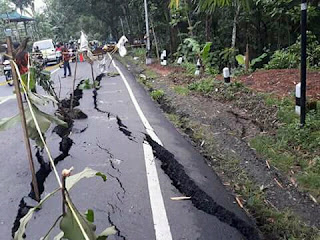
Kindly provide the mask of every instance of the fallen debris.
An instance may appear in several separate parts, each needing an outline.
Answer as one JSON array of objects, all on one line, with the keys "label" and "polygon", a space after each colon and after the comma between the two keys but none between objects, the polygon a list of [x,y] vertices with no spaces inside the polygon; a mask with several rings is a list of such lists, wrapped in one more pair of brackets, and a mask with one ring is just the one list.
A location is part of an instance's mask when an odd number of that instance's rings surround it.
[{"label": "fallen debris", "polygon": [[238,204],[241,208],[244,208],[242,203],[240,199],[237,197],[235,198]]},{"label": "fallen debris", "polygon": [[266,160],[266,164],[269,170],[270,169],[271,169],[270,165],[268,160]]},{"label": "fallen debris", "polygon": [[183,196],[181,197],[171,197],[170,199],[174,201],[189,200],[192,198],[190,197]]},{"label": "fallen debris", "polygon": [[275,178],[274,179],[274,180],[280,188],[284,189],[284,188],[280,182]]},{"label": "fallen debris", "polygon": [[315,196],[314,198],[310,193],[309,196],[314,203],[318,203],[316,199],[315,200]]},{"label": "fallen debris", "polygon": [[119,73],[115,72],[108,72],[107,75],[109,77],[115,77],[121,75]]}]

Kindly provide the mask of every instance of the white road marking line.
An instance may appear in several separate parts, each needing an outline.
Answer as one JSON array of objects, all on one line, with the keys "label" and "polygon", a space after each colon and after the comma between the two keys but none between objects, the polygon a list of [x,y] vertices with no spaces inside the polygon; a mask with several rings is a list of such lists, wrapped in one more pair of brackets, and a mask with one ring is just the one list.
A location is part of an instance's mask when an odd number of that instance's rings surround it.
[{"label": "white road marking line", "polygon": [[[150,201],[152,213],[155,232],[156,240],[172,240],[172,236],[170,228],[162,195],[158,176],[153,153],[151,146],[146,142],[144,142],[143,145],[145,160],[146,170],[148,185]],[[141,120],[147,132],[151,137],[155,141],[162,146],[162,143],[154,131],[141,109],[134,95],[132,90],[125,77],[121,71],[116,65],[114,61],[112,61],[113,65],[117,70],[126,86],[128,92],[132,101]],[[108,55],[111,60],[111,57],[109,53]]]},{"label": "white road marking line", "polygon": [[56,69],[51,72],[51,75],[58,71],[59,70],[61,69],[59,68]]},{"label": "white road marking line", "polygon": [[146,170],[148,186],[152,212],[155,231],[156,239],[159,240],[167,240],[172,239],[171,232],[167,217],[164,203],[163,198],[161,192],[159,180],[155,163],[154,158],[153,151],[150,145],[146,142],[143,142],[143,147],[145,159]]}]

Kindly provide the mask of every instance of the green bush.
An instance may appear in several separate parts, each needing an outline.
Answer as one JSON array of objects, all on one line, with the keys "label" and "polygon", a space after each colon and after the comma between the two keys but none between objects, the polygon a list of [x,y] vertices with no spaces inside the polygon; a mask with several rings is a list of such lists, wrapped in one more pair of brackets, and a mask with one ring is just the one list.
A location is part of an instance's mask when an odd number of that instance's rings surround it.
[{"label": "green bush", "polygon": [[161,98],[162,100],[165,94],[163,90],[153,90],[151,93],[151,97],[156,101],[158,102],[161,101]]},{"label": "green bush", "polygon": [[271,57],[271,59],[267,65],[265,65],[265,68],[268,69],[282,69],[293,68],[297,68],[299,64],[299,56],[292,52],[290,52],[287,50],[277,50]]},{"label": "green bush", "polygon": [[227,66],[229,67],[234,66],[236,62],[236,58],[235,58],[239,51],[237,50],[239,49],[231,48],[225,48],[225,49],[221,51],[219,55],[222,66],[226,67]]},{"label": "green bush", "polygon": [[[295,43],[286,49],[281,50],[277,50],[271,57],[270,62],[264,67],[267,69],[276,69],[295,68],[299,67],[300,62],[301,46],[300,42],[302,37],[299,37]],[[307,64],[308,68],[315,69],[320,69],[320,48],[319,43],[316,36],[310,32],[307,32]]]},{"label": "green bush", "polygon": [[214,80],[210,79],[205,79],[203,80],[189,84],[188,87],[189,90],[196,91],[206,94],[207,94],[211,93],[214,89]]},{"label": "green bush", "polygon": [[195,63],[187,62],[183,62],[182,65],[182,67],[186,69],[187,73],[191,75],[195,75],[194,74],[196,70],[196,65]]},{"label": "green bush", "polygon": [[183,42],[178,47],[177,51],[174,55],[177,57],[182,56],[186,59],[187,62],[193,62],[196,60],[197,56],[200,52],[200,45],[198,41],[192,38],[185,38]]},{"label": "green bush", "polygon": [[130,50],[132,56],[135,57],[139,57],[141,59],[145,59],[146,55],[146,49],[144,48],[132,48],[131,51]]}]

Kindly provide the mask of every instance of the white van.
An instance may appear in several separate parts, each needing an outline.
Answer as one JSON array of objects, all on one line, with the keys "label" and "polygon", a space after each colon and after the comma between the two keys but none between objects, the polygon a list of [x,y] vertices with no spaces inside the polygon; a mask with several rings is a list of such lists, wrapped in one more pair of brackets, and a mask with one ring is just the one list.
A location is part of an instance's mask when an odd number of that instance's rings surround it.
[{"label": "white van", "polygon": [[41,51],[43,58],[46,64],[54,62],[55,63],[59,63],[60,58],[59,53],[57,53],[52,39],[46,39],[48,40],[43,40],[35,42],[34,41],[33,48],[33,52],[35,52],[37,48]]}]

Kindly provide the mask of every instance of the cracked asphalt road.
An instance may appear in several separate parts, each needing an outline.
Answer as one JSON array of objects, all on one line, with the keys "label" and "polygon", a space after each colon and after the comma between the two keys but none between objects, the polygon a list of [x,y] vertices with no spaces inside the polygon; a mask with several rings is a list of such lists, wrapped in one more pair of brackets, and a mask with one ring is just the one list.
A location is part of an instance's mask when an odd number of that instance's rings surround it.
[{"label": "cracked asphalt road", "polygon": [[[227,192],[214,172],[206,165],[205,161],[186,139],[182,137],[125,67],[116,62],[128,83],[142,111],[153,128],[155,133],[163,143],[164,148],[175,156],[175,160],[179,163],[192,182],[203,191],[223,212],[232,213],[233,218],[225,220],[220,216],[198,209],[196,204],[191,201],[172,201],[170,197],[179,197],[184,195],[172,184],[172,180],[161,167],[161,160],[155,159],[156,168],[167,219],[172,237],[161,235],[162,227],[154,224],[154,220],[161,223],[162,219],[158,219],[154,212],[161,211],[157,206],[152,211],[151,202],[159,200],[150,198],[146,169],[145,154],[143,146],[146,130],[129,95],[128,90],[121,76],[110,77],[106,76],[101,79],[101,88],[94,93],[93,89],[84,91],[78,108],[88,115],[87,119],[75,120],[73,128],[69,136],[74,143],[71,148],[67,157],[57,165],[57,171],[74,166],[74,172],[81,172],[86,166],[107,174],[108,179],[106,183],[97,178],[82,180],[71,192],[71,196],[78,209],[83,212],[90,208],[95,211],[95,223],[99,234],[106,226],[115,225],[118,231],[117,235],[108,239],[146,240],[159,239],[189,240],[200,239],[206,240],[245,239],[244,230],[237,226],[237,220],[251,225],[251,221],[235,202],[233,197]],[[0,193],[0,239],[11,239],[11,229],[16,218],[20,202],[30,191],[31,176],[22,139],[21,127],[16,128],[0,133],[0,145],[1,159],[0,180],[1,184]],[[27,239],[36,240],[45,234],[55,220],[61,213],[61,201],[59,193],[46,202],[41,210],[36,213],[27,228]],[[50,131],[47,136],[49,146],[54,157],[60,154],[59,147],[60,137]],[[77,84],[83,79],[92,77],[89,63],[78,63],[77,78]],[[14,100],[0,106],[0,117],[7,117],[18,111]],[[61,98],[68,97],[71,92],[72,78],[61,79]],[[53,173],[50,173],[44,184],[44,195],[54,190],[57,186]],[[61,69],[52,74],[56,89],[59,92],[59,78],[64,74]],[[0,89],[0,96],[9,95],[13,88],[3,85]],[[176,176],[178,184],[189,184],[181,180]],[[109,72],[118,72],[115,68],[111,65]],[[95,76],[99,75],[98,68],[94,66]],[[221,211],[213,209],[211,211],[221,215]],[[32,201],[26,197],[27,204]],[[35,168],[40,168],[37,162]],[[45,153],[44,158],[47,162],[47,157]],[[71,64],[72,70],[75,64]]]}]

